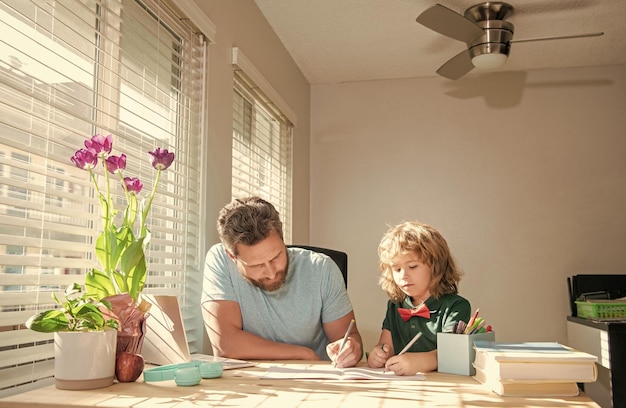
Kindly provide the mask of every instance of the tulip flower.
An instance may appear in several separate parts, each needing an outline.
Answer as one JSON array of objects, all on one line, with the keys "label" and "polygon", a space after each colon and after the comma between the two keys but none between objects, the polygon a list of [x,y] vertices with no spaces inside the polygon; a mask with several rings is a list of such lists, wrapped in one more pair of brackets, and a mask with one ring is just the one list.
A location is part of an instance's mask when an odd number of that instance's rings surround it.
[{"label": "tulip flower", "polygon": [[107,155],[111,153],[112,149],[112,135],[105,136],[98,134],[93,136],[90,140],[85,140],[84,144],[87,149],[94,152],[96,155],[103,154]]},{"label": "tulip flower", "polygon": [[89,150],[83,149],[79,149],[70,159],[77,167],[85,170],[89,170],[95,168],[98,163],[98,159],[96,154]]},{"label": "tulip flower", "polygon": [[[113,295],[128,293],[136,303],[144,286],[147,273],[147,265],[144,251],[149,246],[150,232],[146,223],[157,188],[161,173],[171,165],[175,155],[166,149],[157,148],[149,153],[152,166],[157,172],[153,188],[147,199],[139,201],[137,196],[142,190],[144,184],[136,177],[125,177],[123,173],[126,169],[127,154],[111,155],[113,147],[113,137],[96,134],[84,142],[85,148],[77,150],[70,160],[79,168],[89,171],[100,204],[103,229],[95,243],[96,255],[102,267],[92,269],[85,278],[85,286],[89,294],[102,298]],[[124,209],[121,224],[115,226],[116,215],[120,212],[114,208],[115,202],[111,193],[109,174],[118,175],[125,193],[127,203]],[[95,175],[100,157],[105,189],[101,190]]]},{"label": "tulip flower", "polygon": [[158,170],[164,170],[170,167],[174,159],[174,152],[169,153],[167,149],[156,148],[155,151],[149,153],[151,156],[151,161],[152,167]]},{"label": "tulip flower", "polygon": [[143,187],[143,185],[139,179],[135,177],[131,178],[132,177],[125,177],[124,180],[125,185],[127,190],[136,193],[140,193]]},{"label": "tulip flower", "polygon": [[123,170],[126,168],[126,156],[127,155],[123,154],[119,156],[109,156],[106,160],[106,166],[108,171],[112,174],[114,174]]}]

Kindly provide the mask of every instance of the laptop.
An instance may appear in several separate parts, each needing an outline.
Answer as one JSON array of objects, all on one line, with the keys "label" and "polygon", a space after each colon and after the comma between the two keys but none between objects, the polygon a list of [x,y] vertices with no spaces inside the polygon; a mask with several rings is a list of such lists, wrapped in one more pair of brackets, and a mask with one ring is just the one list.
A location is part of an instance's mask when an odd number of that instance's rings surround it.
[{"label": "laptop", "polygon": [[146,364],[161,365],[175,364],[193,361],[221,362],[224,370],[255,366],[256,363],[241,360],[225,358],[204,354],[190,354],[181,311],[177,297],[170,295],[142,295],[152,305],[146,322],[147,330],[144,340],[141,353]]}]

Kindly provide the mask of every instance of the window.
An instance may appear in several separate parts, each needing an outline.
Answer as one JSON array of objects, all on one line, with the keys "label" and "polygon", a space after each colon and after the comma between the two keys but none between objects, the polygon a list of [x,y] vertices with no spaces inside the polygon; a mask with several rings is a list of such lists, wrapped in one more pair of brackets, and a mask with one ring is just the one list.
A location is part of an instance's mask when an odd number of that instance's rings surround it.
[{"label": "window", "polygon": [[[292,123],[276,104],[260,87],[249,73],[252,69],[239,50],[235,49],[233,55],[236,60],[234,80],[233,109],[232,188],[233,198],[257,195],[271,202],[279,212],[283,222],[284,238],[286,242],[291,242],[291,151]],[[246,64],[249,68],[246,72]]]},{"label": "window", "polygon": [[[53,371],[53,336],[25,329],[24,322],[33,314],[53,306],[51,292],[59,295],[73,282],[82,283],[85,272],[98,264],[94,254],[94,241],[100,230],[99,206],[87,173],[73,165],[69,159],[93,134],[112,134],[114,154],[125,153],[128,157],[127,175],[140,177],[146,194],[154,184],[156,173],[149,163],[147,152],[160,146],[176,153],[174,164],[162,174],[149,220],[152,236],[147,254],[149,271],[145,293],[178,295],[184,309],[186,301],[200,284],[199,214],[201,105],[205,52],[205,39],[177,16],[165,0],[57,0],[53,2],[13,0],[3,0],[0,4],[0,359],[0,397],[50,381]],[[190,343],[202,341],[199,333],[189,337]]]}]

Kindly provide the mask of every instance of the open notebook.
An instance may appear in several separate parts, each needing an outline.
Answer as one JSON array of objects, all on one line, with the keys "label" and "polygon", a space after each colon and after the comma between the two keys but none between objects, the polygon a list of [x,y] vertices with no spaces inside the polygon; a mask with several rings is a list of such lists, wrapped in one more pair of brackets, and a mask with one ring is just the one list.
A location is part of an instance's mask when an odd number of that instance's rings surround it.
[{"label": "open notebook", "polygon": [[142,348],[142,355],[146,363],[158,365],[175,364],[192,361],[212,361],[221,362],[224,370],[254,366],[256,363],[240,360],[223,358],[205,354],[190,354],[180,307],[176,296],[164,295],[141,295],[152,304],[147,322],[147,331]]}]

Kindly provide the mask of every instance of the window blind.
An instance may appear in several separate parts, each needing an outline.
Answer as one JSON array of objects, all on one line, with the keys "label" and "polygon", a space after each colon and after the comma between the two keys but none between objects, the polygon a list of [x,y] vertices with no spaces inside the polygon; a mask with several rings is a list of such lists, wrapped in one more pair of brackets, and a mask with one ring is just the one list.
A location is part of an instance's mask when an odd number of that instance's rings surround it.
[{"label": "window blind", "polygon": [[[0,396],[30,388],[49,381],[54,372],[52,335],[27,330],[23,323],[33,314],[54,307],[51,292],[61,296],[66,286],[74,282],[82,284],[85,272],[96,265],[94,242],[101,229],[100,210],[88,172],[75,167],[69,158],[94,134],[113,135],[113,154],[127,154],[126,176],[137,177],[145,184],[139,198],[149,195],[157,172],[151,166],[147,152],[159,147],[173,151],[177,157],[171,167],[162,173],[148,221],[152,236],[147,256],[149,270],[144,293],[178,295],[183,301],[199,284],[199,255],[200,119],[205,54],[203,37],[176,15],[163,0],[58,0],[51,2],[16,0],[3,0],[0,4],[0,292]],[[123,190],[111,182],[119,209],[125,204]],[[191,333],[190,342],[201,341],[201,333]]]},{"label": "window blind", "polygon": [[289,120],[276,105],[253,81],[239,66],[235,65],[233,104],[232,188],[233,198],[257,195],[271,202],[280,213],[283,224],[284,240],[291,243],[291,214],[292,192],[291,140],[293,126]]}]

